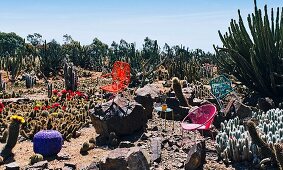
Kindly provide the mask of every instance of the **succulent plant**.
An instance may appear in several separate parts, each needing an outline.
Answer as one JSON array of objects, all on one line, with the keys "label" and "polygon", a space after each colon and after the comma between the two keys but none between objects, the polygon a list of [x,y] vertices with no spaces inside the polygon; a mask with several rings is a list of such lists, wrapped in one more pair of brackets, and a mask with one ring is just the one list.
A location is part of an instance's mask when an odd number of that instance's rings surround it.
[{"label": "succulent plant", "polygon": [[63,141],[63,139],[61,133],[57,131],[53,130],[42,130],[35,134],[33,140],[33,148],[35,153],[38,153],[44,156],[53,156],[59,153],[62,147]]},{"label": "succulent plant", "polygon": [[43,161],[43,156],[40,154],[36,154],[32,155],[29,159],[30,159],[30,164],[33,164],[38,162]]},{"label": "succulent plant", "polygon": [[2,151],[1,150],[1,155],[4,159],[4,160],[12,156],[13,156],[12,150],[15,146],[16,145],[20,130],[20,125],[24,123],[25,121],[23,117],[22,116],[14,115],[10,117],[10,118],[12,122],[11,122],[9,127],[7,141]]},{"label": "succulent plant", "polygon": [[273,157],[273,161],[275,158],[273,149],[270,149],[270,145],[277,143],[282,143],[283,131],[283,122],[282,124],[283,116],[283,110],[277,109],[272,109],[266,112],[253,112],[252,120],[255,120],[258,125],[253,129],[252,123],[248,122],[246,127],[240,124],[239,118],[237,117],[228,121],[224,121],[221,125],[221,129],[219,133],[216,137],[216,149],[220,158],[222,158],[225,163],[246,161],[250,161],[252,160],[255,164],[259,163],[261,159],[268,157]]}]

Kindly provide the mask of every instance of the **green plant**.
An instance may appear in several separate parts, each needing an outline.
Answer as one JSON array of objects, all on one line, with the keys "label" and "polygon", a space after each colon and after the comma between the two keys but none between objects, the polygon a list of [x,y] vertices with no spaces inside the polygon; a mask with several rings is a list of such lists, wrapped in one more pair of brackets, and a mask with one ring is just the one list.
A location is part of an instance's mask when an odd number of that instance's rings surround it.
[{"label": "green plant", "polygon": [[71,64],[66,62],[64,64],[64,72],[65,86],[66,90],[70,90],[75,91],[77,90],[78,80],[77,72],[75,68],[71,62]]},{"label": "green plant", "polygon": [[188,101],[187,100],[182,91],[182,86],[178,78],[177,77],[173,77],[172,81],[173,83],[172,82],[172,87],[175,93],[176,98],[180,101],[180,105],[185,107],[189,107]]},{"label": "green plant", "polygon": [[29,159],[30,159],[30,164],[33,164],[38,162],[43,161],[43,156],[40,154],[36,154],[32,155]]},{"label": "green plant", "polygon": [[34,76],[29,75],[31,74],[26,74],[25,79],[26,84],[26,88],[32,88],[36,83],[36,77]]},{"label": "green plant", "polygon": [[264,95],[272,97],[274,99],[279,99],[283,97],[283,43],[282,45],[283,37],[283,17],[283,13],[278,7],[276,14],[272,8],[271,11],[271,21],[267,11],[267,6],[264,7],[264,12],[260,9],[258,9],[255,0],[255,9],[253,14],[249,14],[247,18],[250,32],[250,34],[245,26],[239,9],[238,13],[239,17],[238,23],[237,21],[232,19],[229,29],[224,35],[219,32],[220,38],[223,44],[223,48],[216,47],[214,46],[216,53],[216,58],[221,67],[226,71],[233,74],[234,76],[252,90],[259,92]]},{"label": "green plant", "polygon": [[11,117],[11,121],[12,121],[9,127],[8,134],[8,138],[6,143],[2,151],[1,150],[1,155],[4,159],[5,161],[8,158],[13,156],[12,150],[15,146],[16,145],[20,130],[20,124],[24,123],[26,121],[20,116],[14,115],[12,116]]}]

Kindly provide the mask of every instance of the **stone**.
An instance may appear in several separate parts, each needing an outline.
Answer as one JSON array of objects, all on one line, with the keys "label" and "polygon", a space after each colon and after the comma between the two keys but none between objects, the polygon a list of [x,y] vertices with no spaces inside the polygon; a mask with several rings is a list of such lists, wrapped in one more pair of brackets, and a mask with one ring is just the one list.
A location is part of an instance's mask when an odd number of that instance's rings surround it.
[{"label": "stone", "polygon": [[119,145],[119,148],[128,148],[136,146],[135,145],[129,141],[121,141]]},{"label": "stone", "polygon": [[5,165],[5,170],[20,170],[20,168],[18,164],[19,163],[13,162]]},{"label": "stone", "polygon": [[151,155],[151,162],[155,162],[159,163],[161,160],[161,144],[162,142],[160,137],[155,137],[157,138],[152,138],[151,141],[151,150],[152,154]]},{"label": "stone", "polygon": [[244,104],[236,100],[235,100],[234,104],[235,110],[235,114],[232,116],[234,117],[238,116],[240,118],[238,119],[243,119],[249,117],[253,116],[252,115],[252,111],[253,111],[251,107]]},{"label": "stone", "polygon": [[147,121],[147,116],[144,107],[140,104],[134,101],[130,101],[123,97],[116,96],[114,100],[111,100],[107,102],[97,106],[93,109],[90,110],[90,113],[93,126],[96,130],[97,134],[108,136],[110,132],[114,132],[118,136],[123,136],[130,135],[137,131],[142,130],[146,127]]},{"label": "stone", "polygon": [[45,161],[41,161],[34,164],[28,167],[26,170],[35,170],[48,169],[48,162],[46,159]]},{"label": "stone", "polygon": [[65,164],[64,162],[64,167],[68,167],[74,170],[76,170],[77,166],[76,163],[70,162],[66,162]]},{"label": "stone", "polygon": [[85,168],[83,169],[88,170],[99,170],[98,165],[98,163],[94,162],[93,162]]},{"label": "stone", "polygon": [[148,119],[152,119],[152,113],[154,108],[153,107],[153,103],[158,99],[159,95],[159,89],[155,86],[151,84],[149,84],[141,88],[138,88],[135,93],[136,94],[135,101],[136,101],[142,105],[145,109],[145,113],[147,114]]},{"label": "stone", "polygon": [[149,164],[147,160],[146,156],[142,150],[138,147],[132,147],[130,148],[118,148],[111,151],[110,151],[108,155],[99,162],[99,166],[100,170],[145,170],[149,170]]},{"label": "stone", "polygon": [[271,98],[267,97],[265,98],[259,98],[257,104],[258,109],[263,110],[265,112],[271,109],[275,108],[275,104],[273,100]]},{"label": "stone", "polygon": [[199,168],[205,163],[206,151],[205,144],[205,140],[198,142],[192,146],[188,153],[186,162],[185,163],[185,170],[195,170]]}]

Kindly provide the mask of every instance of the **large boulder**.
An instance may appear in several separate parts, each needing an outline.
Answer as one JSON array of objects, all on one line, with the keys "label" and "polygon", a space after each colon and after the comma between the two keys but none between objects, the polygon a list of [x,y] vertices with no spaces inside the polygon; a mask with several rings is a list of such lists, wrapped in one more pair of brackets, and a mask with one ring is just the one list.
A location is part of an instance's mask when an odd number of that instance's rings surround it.
[{"label": "large boulder", "polygon": [[99,164],[100,170],[149,170],[149,164],[145,154],[144,153],[139,147],[132,147],[130,148],[118,148],[111,151],[110,152],[106,157],[101,160]]},{"label": "large boulder", "polygon": [[154,101],[156,101],[159,97],[160,91],[156,85],[152,84],[149,84],[145,86],[136,90],[135,95],[136,95],[135,100],[139,103],[145,108],[145,112],[146,112],[148,118],[150,119],[152,118],[153,106]]},{"label": "large boulder", "polygon": [[114,100],[111,100],[107,102],[97,106],[93,109],[90,110],[90,112],[92,123],[95,128],[97,133],[104,136],[109,136],[110,132],[114,132],[117,136],[121,136],[130,135],[137,131],[142,129],[146,127],[147,121],[147,116],[144,107],[140,104],[134,101],[130,101],[125,98],[118,96],[116,96]]}]

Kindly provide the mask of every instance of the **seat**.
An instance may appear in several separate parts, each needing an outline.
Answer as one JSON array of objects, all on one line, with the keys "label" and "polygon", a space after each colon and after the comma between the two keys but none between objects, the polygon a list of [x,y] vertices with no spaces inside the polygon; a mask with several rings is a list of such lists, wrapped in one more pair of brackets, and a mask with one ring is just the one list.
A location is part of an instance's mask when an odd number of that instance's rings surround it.
[{"label": "seat", "polygon": [[214,78],[210,81],[211,91],[212,94],[216,100],[220,108],[220,112],[224,114],[226,116],[227,109],[229,111],[233,104],[235,100],[233,99],[231,99],[228,103],[228,104],[224,109],[223,99],[230,94],[234,94],[237,100],[239,101],[239,99],[234,90],[232,87],[232,81],[228,79],[228,78],[223,75],[221,75],[219,76]]},{"label": "seat", "polygon": [[116,61],[113,66],[112,71],[113,72],[100,76],[103,77],[112,77],[112,83],[101,87],[99,88],[103,90],[104,91],[110,92],[112,93],[116,93],[120,92],[126,88],[127,88],[130,82],[130,66],[128,63],[120,61]]},{"label": "seat", "polygon": [[[187,116],[183,119],[181,123],[182,131],[182,136],[184,130],[188,131],[203,130],[210,130],[212,124],[217,111],[216,107],[212,104],[206,104],[199,107],[194,108],[193,110],[189,112]],[[190,120],[191,122],[188,121]]]}]

